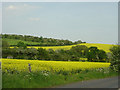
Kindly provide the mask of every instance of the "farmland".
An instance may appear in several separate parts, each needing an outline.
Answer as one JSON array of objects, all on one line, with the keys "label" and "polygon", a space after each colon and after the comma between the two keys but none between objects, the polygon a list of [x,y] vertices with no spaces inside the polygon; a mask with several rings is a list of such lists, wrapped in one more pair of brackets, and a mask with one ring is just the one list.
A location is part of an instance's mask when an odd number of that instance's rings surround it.
[{"label": "farmland", "polygon": [[[46,43],[36,42],[28,41],[13,39],[3,38],[3,40],[8,42],[10,46],[11,45],[17,45],[17,43],[21,41],[26,44],[31,45],[39,45],[37,46],[26,46],[29,48],[34,48],[38,49],[39,48],[43,48],[49,50],[49,49],[58,50],[62,49],[67,50],[68,50],[73,46],[80,45],[84,45],[88,47],[88,48],[92,46],[97,47],[99,48],[97,49],[101,49],[107,52],[111,52],[110,51],[109,49],[113,46],[115,46],[111,44],[107,44],[93,43],[87,43],[75,44],[71,45],[57,46],[38,46],[42,44],[48,44]],[[12,47],[11,46],[11,48],[12,48]]]},{"label": "farmland", "polygon": [[[110,44],[106,44],[92,43],[83,43],[81,44],[72,45],[62,46],[27,46],[27,48],[34,48],[38,49],[39,48],[43,48],[47,50],[51,49],[55,50],[59,50],[62,49],[67,50],[71,49],[71,47],[78,45],[84,45],[88,47],[88,48],[93,46],[94,48],[94,46],[99,48],[98,49],[104,50],[106,52],[110,52],[109,48],[110,50],[110,48],[115,45]],[[11,48],[13,48],[12,46]]]},{"label": "farmland", "polygon": [[10,46],[11,45],[17,45],[17,43],[21,41],[25,43],[26,44],[34,45],[39,44],[41,44],[39,42],[35,42],[29,41],[20,40],[12,39],[5,38],[1,39],[4,40],[8,42]]},{"label": "farmland", "polygon": [[42,61],[36,60],[28,60],[12,59],[2,59],[2,65],[3,69],[2,67],[3,72],[7,72],[7,70],[12,71],[12,70],[17,71],[26,71],[24,72],[28,71],[28,64],[31,64],[31,68],[33,72],[38,71],[46,71],[44,70],[49,71],[57,72],[64,71],[70,71],[70,72],[79,70],[92,69],[104,68],[108,68],[110,64],[111,63],[107,63],[93,62],[71,62],[73,61],[67,62],[68,61],[64,62],[66,61],[44,61],[40,60]]},{"label": "farmland", "polygon": [[[58,85],[65,84],[78,81],[94,79],[115,76],[117,75],[117,72],[116,72],[111,69],[111,64],[110,62],[111,58],[107,57],[107,53],[111,51],[109,49],[114,45],[106,44],[92,43],[74,42],[70,43],[70,41],[64,40],[49,39],[45,39],[45,38],[41,40],[40,38],[37,39],[32,37],[30,41],[28,37],[27,38],[25,37],[20,39],[19,40],[17,34],[15,37],[3,38],[4,42],[2,43],[3,47],[2,52],[2,61],[3,88],[39,88],[50,87]],[[12,48],[15,46],[17,48]],[[111,55],[112,52],[108,54]]]},{"label": "farmland", "polygon": [[[88,58],[80,57],[79,56],[80,60],[85,60],[85,62],[79,61],[79,58],[76,62],[77,57],[76,59],[72,61],[72,58],[69,62],[69,60],[66,60],[70,57],[65,56],[63,52],[62,55],[63,54],[62,58],[63,56],[67,57],[62,59],[60,58],[56,61],[57,58],[51,58],[51,60],[47,60],[49,61],[42,59],[36,60],[33,58],[31,59],[32,56],[37,57],[39,58],[39,56],[47,56],[47,54],[43,53],[39,53],[43,51],[46,52],[48,52],[48,54],[52,56],[48,51],[46,50],[52,49],[56,52],[53,52],[53,54],[59,53],[57,51],[57,50],[62,49],[66,50],[70,50],[72,48],[72,50],[76,50],[74,47],[73,49],[72,46],[76,46],[77,50],[79,49],[82,48],[78,46],[78,47],[75,45],[84,45],[88,47],[92,47],[92,46],[102,49],[106,52],[110,52],[109,49],[110,47],[111,49],[112,45],[104,44],[97,44],[83,43],[81,44],[72,45],[62,46],[42,46],[37,47],[33,46],[27,46],[27,48],[25,49],[23,49],[27,51],[27,53],[24,51],[22,55],[20,50],[23,50],[20,48],[14,48],[14,55],[16,51],[16,56],[15,54],[14,58],[21,58],[19,57],[15,57],[20,55],[23,56],[28,55],[28,58],[29,56],[31,60],[28,59],[9,59],[3,58],[2,61],[2,72],[3,88],[40,88],[53,87],[53,86],[65,84],[74,82],[79,81],[94,79],[103,78],[114,76],[116,76],[119,74],[111,69],[110,67],[111,63],[108,63],[107,58],[105,62],[100,62],[100,60],[99,60],[96,62],[94,62],[94,59],[92,62],[88,61]],[[38,52],[35,56],[35,54],[31,55],[31,51],[29,53],[29,50],[36,50]],[[37,49],[30,49],[30,48],[34,48],[33,47]],[[65,50],[64,52],[67,53]],[[11,55],[13,54],[11,53],[10,53]],[[39,49],[38,48],[42,47]],[[43,48],[45,49],[41,49]],[[5,53],[4,55],[6,55]],[[55,57],[54,55],[53,57]],[[73,54],[74,56],[74,53]],[[63,61],[60,61],[61,60]]]},{"label": "farmland", "polygon": [[[78,81],[94,79],[99,78],[103,78],[107,77],[116,76],[117,74],[116,72],[110,71],[108,67],[109,67],[110,63],[91,62],[75,62],[69,61],[71,62],[61,61],[49,61],[31,60],[13,59],[2,59],[2,71],[3,77],[2,75],[3,83],[3,88],[39,88],[50,87],[58,85],[65,84]],[[31,71],[30,73],[29,68],[28,64],[31,64]]]},{"label": "farmland", "polygon": [[49,50],[47,49],[60,50],[61,49],[68,50],[73,46],[80,45],[84,45],[88,47],[88,48],[92,46],[94,47],[94,46],[99,48],[97,49],[101,49],[107,52],[111,52],[110,51],[109,49],[114,45],[109,44],[105,44],[91,43],[83,43],[81,44],[72,45],[64,46],[28,46],[28,48],[43,48]]},{"label": "farmland", "polygon": [[[117,11],[118,3],[86,3],[72,2],[67,0],[68,2],[43,2],[37,3],[29,2],[31,3],[24,2],[26,3],[20,1],[20,3],[12,2],[7,2],[2,4],[2,17],[3,15],[2,22],[2,31],[0,35],[1,41],[0,39],[1,44],[0,53],[0,71],[2,75],[0,75],[2,80],[2,89],[11,88],[18,88],[22,89],[27,88],[52,88],[57,86],[62,85],[68,84],[81,81],[99,79],[117,76],[120,71],[120,48],[119,41],[117,37],[118,29],[118,25],[116,21],[118,17],[117,16]],[[114,82],[115,81],[111,81],[111,87]],[[94,86],[100,84],[95,82]],[[105,84],[101,82],[102,86]]]}]

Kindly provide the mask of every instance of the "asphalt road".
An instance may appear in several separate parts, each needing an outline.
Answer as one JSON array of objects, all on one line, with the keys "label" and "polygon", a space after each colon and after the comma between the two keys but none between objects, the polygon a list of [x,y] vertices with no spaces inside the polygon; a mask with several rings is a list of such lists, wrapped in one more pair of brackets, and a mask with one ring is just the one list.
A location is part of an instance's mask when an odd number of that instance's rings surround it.
[{"label": "asphalt road", "polygon": [[113,77],[111,78],[99,79],[93,80],[83,81],[69,84],[55,87],[56,88],[118,88],[118,77]]}]

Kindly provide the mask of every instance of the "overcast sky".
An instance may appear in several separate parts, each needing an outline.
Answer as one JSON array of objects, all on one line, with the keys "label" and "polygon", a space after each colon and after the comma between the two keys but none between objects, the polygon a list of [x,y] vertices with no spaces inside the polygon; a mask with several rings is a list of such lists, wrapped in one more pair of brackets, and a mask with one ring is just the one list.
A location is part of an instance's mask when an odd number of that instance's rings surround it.
[{"label": "overcast sky", "polygon": [[67,39],[73,41],[80,40],[85,41],[89,43],[99,43],[112,44],[116,44],[118,41],[118,3],[108,2],[99,3],[91,2],[81,2],[77,3],[67,2],[61,3],[63,2],[57,3],[52,2],[48,3],[49,2],[44,3],[40,2],[30,3],[14,3],[10,2],[12,3],[3,3],[3,18],[2,16],[3,21],[2,26],[3,24],[2,33],[17,34],[30,35],[47,37],[48,38]]}]

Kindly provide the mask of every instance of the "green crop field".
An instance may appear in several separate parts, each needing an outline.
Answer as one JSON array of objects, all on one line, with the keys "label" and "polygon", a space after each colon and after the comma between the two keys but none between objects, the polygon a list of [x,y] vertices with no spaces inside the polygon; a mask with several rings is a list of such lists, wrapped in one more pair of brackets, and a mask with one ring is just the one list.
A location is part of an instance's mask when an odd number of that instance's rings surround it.
[{"label": "green crop field", "polygon": [[7,39],[3,38],[2,40],[4,40],[8,42],[10,46],[11,45],[17,45],[17,43],[21,41],[25,43],[26,44],[34,45],[39,44],[41,43],[38,42],[26,41],[13,39]]}]

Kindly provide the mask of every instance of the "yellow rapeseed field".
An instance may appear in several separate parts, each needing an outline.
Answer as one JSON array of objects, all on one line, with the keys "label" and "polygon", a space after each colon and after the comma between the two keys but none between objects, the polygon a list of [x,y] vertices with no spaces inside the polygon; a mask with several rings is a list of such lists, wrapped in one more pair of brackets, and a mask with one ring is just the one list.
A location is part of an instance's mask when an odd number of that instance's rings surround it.
[{"label": "yellow rapeseed field", "polygon": [[[106,52],[110,52],[110,50],[109,49],[113,46],[115,45],[110,44],[106,44],[92,43],[83,43],[81,44],[72,45],[60,46],[27,46],[27,48],[34,48],[38,49],[39,48],[43,48],[47,50],[51,49],[56,50],[65,49],[63,50],[68,50],[73,46],[80,45],[84,45],[88,47],[88,48],[93,46],[98,47],[98,49],[104,50]],[[9,47],[12,48],[14,47]]]},{"label": "yellow rapeseed field", "polygon": [[61,46],[28,46],[28,48],[33,48],[31,47],[39,49],[37,48],[43,48],[48,50],[49,49],[57,50],[61,49],[68,50],[73,46],[80,45],[84,45],[88,47],[94,46],[99,48],[97,49],[101,49],[107,52],[111,52],[110,51],[109,49],[114,45],[110,44],[105,44],[91,43],[84,43],[80,44],[73,45]]},{"label": "yellow rapeseed field", "polygon": [[6,72],[11,71],[15,71],[13,70],[22,72],[25,71],[25,72],[29,71],[28,68],[28,64],[31,64],[31,70],[35,72],[36,71],[45,71],[45,70],[54,72],[61,71],[73,71],[78,70],[82,69],[80,70],[90,69],[105,68],[110,66],[110,63],[106,63],[94,62],[77,62],[73,61],[75,62],[71,61],[48,61],[34,60],[30,60],[14,59],[2,59],[2,71]]}]

